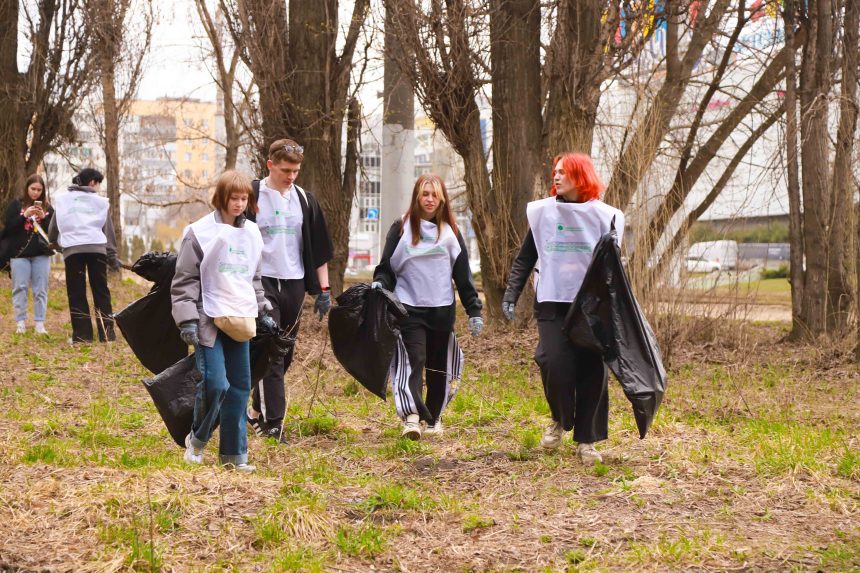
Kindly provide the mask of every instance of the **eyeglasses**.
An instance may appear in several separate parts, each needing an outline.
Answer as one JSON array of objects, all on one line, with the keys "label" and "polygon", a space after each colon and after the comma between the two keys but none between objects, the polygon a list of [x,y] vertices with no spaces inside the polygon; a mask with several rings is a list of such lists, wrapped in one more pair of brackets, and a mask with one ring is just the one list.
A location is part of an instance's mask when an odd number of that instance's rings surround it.
[{"label": "eyeglasses", "polygon": [[303,154],[304,149],[303,146],[291,144],[288,144],[283,146],[284,151],[289,154],[292,153]]}]

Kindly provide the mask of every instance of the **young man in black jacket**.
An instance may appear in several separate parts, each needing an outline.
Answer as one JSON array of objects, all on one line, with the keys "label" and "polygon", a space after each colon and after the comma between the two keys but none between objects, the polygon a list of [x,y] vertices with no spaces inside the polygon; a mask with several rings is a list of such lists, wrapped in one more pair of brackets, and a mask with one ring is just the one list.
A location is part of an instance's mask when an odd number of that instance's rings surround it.
[{"label": "young man in black jacket", "polygon": [[[316,296],[314,310],[321,320],[331,307],[331,299],[327,263],[331,259],[333,250],[324,215],[316,198],[295,184],[304,158],[302,146],[290,139],[278,139],[270,145],[267,163],[268,177],[252,183],[257,199],[258,213],[248,213],[248,218],[258,223],[264,242],[262,272],[262,281],[266,297],[272,304],[271,316],[280,327],[296,335],[305,292]],[[281,361],[272,364],[264,377],[253,384],[252,405],[248,412],[248,420],[257,434],[285,441],[282,430],[286,404],[285,400],[284,377],[293,359],[292,347]]]}]

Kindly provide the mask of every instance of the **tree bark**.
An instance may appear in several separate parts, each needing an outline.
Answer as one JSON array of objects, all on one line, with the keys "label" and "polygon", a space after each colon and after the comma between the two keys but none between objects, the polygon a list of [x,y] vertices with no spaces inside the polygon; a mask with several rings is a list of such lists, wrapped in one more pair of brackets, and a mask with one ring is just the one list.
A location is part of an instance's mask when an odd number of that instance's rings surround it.
[{"label": "tree bark", "polygon": [[344,192],[354,193],[355,186],[344,185],[341,161],[342,132],[347,112],[351,69],[358,36],[369,8],[369,0],[358,0],[355,4],[340,57],[335,53],[338,40],[338,0],[305,1],[291,0],[288,9],[282,0],[235,0],[235,5],[228,0],[222,0],[222,8],[230,15],[232,36],[243,51],[243,58],[254,76],[259,92],[262,133],[258,149],[262,165],[271,141],[285,137],[296,139],[304,148],[305,159],[298,183],[315,195],[324,210],[334,245],[334,258],[329,262],[331,287],[336,296],[343,290],[343,275],[348,259],[349,216],[354,195],[344,196]]},{"label": "tree bark", "polygon": [[[541,146],[540,4],[538,0],[490,0],[490,30],[492,78],[493,156],[492,190],[480,204],[480,210],[473,209],[476,222],[496,218],[496,224],[483,226],[483,253],[481,271],[488,316],[501,318],[501,304],[511,263],[519,249],[527,229],[526,204],[541,193]],[[531,304],[520,304],[524,308],[530,308]]]},{"label": "tree bark", "polygon": [[[843,5],[844,13],[841,40],[841,91],[839,101],[839,122],[836,136],[832,183],[833,202],[830,231],[830,246],[828,265],[828,332],[835,334],[845,333],[849,326],[849,313],[852,301],[856,300],[854,293],[855,258],[854,233],[855,224],[853,198],[855,190],[852,175],[854,142],[858,115],[857,92],[858,9],[855,0],[846,0]],[[829,28],[834,31],[835,24]]]},{"label": "tree bark", "polygon": [[[789,204],[790,277],[792,308],[792,331],[789,338],[799,338],[802,330],[801,310],[804,293],[804,241],[803,237],[801,195],[799,177],[797,103],[797,76],[796,55],[792,55],[786,63],[785,89],[786,129],[787,189]],[[785,0],[783,13],[787,44],[795,44],[796,0]]]},{"label": "tree bark", "polygon": [[830,259],[828,240],[828,229],[831,210],[827,121],[828,109],[828,98],[831,86],[831,74],[830,63],[832,44],[832,35],[828,24],[831,14],[829,0],[811,0],[808,5],[809,36],[804,49],[800,76],[801,134],[801,174],[805,241],[806,269],[804,285],[804,296],[800,316],[804,335],[811,338],[827,332],[828,295],[828,268]]}]

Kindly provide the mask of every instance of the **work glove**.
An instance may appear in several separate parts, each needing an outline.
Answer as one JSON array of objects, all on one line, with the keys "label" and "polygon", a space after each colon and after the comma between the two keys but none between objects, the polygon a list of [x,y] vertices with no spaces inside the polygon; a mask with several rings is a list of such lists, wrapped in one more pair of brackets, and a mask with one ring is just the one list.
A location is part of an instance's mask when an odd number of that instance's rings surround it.
[{"label": "work glove", "polygon": [[515,303],[511,302],[502,302],[502,310],[503,314],[508,321],[513,321],[515,312]]},{"label": "work glove", "polygon": [[330,291],[324,291],[317,295],[314,306],[314,312],[319,313],[319,320],[322,321],[324,315],[328,312],[331,307],[331,295]]},{"label": "work glove", "polygon": [[375,281],[371,283],[371,289],[379,289],[383,288],[382,283],[378,281]]},{"label": "work glove", "polygon": [[115,257],[108,260],[108,265],[109,271],[114,272],[118,272],[122,269],[122,265],[119,259]]},{"label": "work glove", "polygon": [[478,317],[470,317],[468,323],[470,332],[473,337],[477,337],[481,334],[484,324],[482,319],[479,315]]},{"label": "work glove", "polygon": [[269,315],[263,315],[260,319],[260,324],[267,330],[274,332],[278,332],[279,328],[275,320]]},{"label": "work glove", "polygon": [[180,337],[182,341],[191,346],[197,346],[199,343],[199,331],[198,322],[194,320],[184,322],[180,326]]}]

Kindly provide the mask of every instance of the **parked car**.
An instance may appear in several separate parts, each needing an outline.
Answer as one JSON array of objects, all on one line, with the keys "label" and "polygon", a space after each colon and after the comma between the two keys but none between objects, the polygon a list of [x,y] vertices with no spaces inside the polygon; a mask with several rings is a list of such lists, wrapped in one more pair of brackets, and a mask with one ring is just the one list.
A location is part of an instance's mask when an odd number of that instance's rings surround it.
[{"label": "parked car", "polygon": [[720,262],[708,259],[703,256],[688,256],[686,259],[686,268],[689,273],[703,273],[718,272],[721,270],[722,266]]}]

